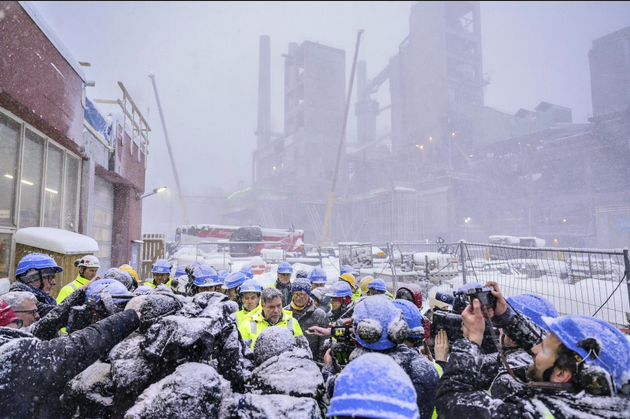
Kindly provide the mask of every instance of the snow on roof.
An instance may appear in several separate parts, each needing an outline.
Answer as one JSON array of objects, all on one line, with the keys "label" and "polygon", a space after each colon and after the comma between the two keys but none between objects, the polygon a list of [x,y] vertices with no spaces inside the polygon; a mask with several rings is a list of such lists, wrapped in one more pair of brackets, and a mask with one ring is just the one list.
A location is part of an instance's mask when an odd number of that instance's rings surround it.
[{"label": "snow on roof", "polygon": [[98,245],[95,240],[87,236],[69,231],[54,228],[42,227],[31,227],[18,230],[14,236],[15,242],[21,244],[30,246],[62,254],[78,254],[98,252]]}]

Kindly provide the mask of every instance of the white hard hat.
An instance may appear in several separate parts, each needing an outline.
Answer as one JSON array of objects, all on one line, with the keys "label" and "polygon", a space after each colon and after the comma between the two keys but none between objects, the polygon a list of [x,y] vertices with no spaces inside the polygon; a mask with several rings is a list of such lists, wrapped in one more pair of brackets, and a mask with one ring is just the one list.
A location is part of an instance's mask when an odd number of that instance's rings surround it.
[{"label": "white hard hat", "polygon": [[76,267],[96,268],[100,268],[100,263],[97,257],[96,257],[92,255],[86,255],[74,262]]}]

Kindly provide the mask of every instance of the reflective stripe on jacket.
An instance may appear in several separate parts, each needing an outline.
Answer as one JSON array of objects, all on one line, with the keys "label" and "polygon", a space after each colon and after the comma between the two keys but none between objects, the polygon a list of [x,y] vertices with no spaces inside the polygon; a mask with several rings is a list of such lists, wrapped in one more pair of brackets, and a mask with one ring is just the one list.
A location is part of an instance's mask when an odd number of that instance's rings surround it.
[{"label": "reflective stripe on jacket", "polygon": [[240,326],[243,321],[247,318],[249,317],[250,318],[256,314],[261,311],[261,306],[259,303],[259,305],[249,312],[244,309],[246,308],[243,308],[235,313],[236,314],[236,318],[237,326]]},{"label": "reflective stripe on jacket", "polygon": [[79,274],[76,279],[72,282],[61,289],[56,299],[58,305],[62,302],[62,301],[79,288],[89,282],[89,280],[82,277]]},{"label": "reflective stripe on jacket", "polygon": [[[250,317],[245,318],[243,322],[239,325],[238,329],[243,339],[252,339],[251,346],[253,348],[256,339],[264,330],[272,326],[268,321],[263,317],[263,312],[262,310]],[[278,323],[273,326],[284,327],[292,330],[295,337],[304,335],[297,320],[292,317],[292,313],[282,309],[282,316]]]},{"label": "reflective stripe on jacket", "polygon": [[[147,281],[142,284],[144,286],[148,286],[152,288],[157,288],[153,279]],[[163,285],[165,285],[169,287],[171,286],[171,282],[172,280],[169,276],[169,280]]]}]

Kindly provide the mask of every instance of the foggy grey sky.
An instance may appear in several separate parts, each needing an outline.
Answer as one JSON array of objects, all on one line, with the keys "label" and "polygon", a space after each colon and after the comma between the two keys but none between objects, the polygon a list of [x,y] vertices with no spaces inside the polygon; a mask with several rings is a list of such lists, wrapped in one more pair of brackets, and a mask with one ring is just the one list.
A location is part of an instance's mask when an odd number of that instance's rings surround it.
[{"label": "foggy grey sky", "polygon": [[[146,186],[148,190],[160,185],[174,185],[156,105],[148,74],[155,74],[185,194],[201,195],[218,186],[227,192],[235,189],[240,180],[247,186],[251,181],[252,153],[255,143],[259,35],[266,34],[271,37],[272,81],[272,129],[282,131],[283,55],[289,42],[315,41],[346,50],[347,72],[349,76],[357,28],[366,29],[358,58],[368,60],[368,77],[373,77],[398,50],[398,46],[408,33],[408,21],[412,2],[212,2],[119,2],[32,2],[77,60],[92,62],[92,68],[85,68],[86,77],[97,82],[89,91],[90,98],[112,99],[119,97],[118,80],[123,81],[141,109],[151,108],[149,122],[152,128]],[[484,72],[489,74],[491,83],[486,90],[486,105],[513,113],[522,107],[532,109],[542,100],[573,108],[574,122],[586,122],[591,113],[589,66],[587,54],[594,39],[630,25],[630,2],[481,2],[481,17]],[[355,140],[355,120],[352,111],[348,132],[349,143]],[[386,92],[379,92],[377,99],[384,105],[390,104]]]}]

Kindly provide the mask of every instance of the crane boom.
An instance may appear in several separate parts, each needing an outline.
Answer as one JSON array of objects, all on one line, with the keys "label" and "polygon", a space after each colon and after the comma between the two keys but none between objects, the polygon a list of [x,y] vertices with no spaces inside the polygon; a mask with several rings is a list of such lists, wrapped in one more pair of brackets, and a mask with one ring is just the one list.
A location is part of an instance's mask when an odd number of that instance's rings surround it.
[{"label": "crane boom", "polygon": [[330,242],[331,238],[330,231],[330,223],[332,216],[334,202],[334,198],[340,162],[342,156],[347,120],[349,111],[355,73],[361,36],[364,31],[363,29],[358,31],[355,50],[347,96],[345,111],[339,142],[339,145],[334,168],[331,189],[328,195],[327,205],[322,234],[320,239],[320,243]]},{"label": "crane boom", "polygon": [[159,113],[167,147],[172,168],[175,180],[180,203],[181,207],[184,224],[188,225],[189,223],[188,215],[184,197],[181,187],[172,151],[161,104],[155,80],[155,76],[152,72],[149,76],[152,82],[153,87],[156,98]]}]

